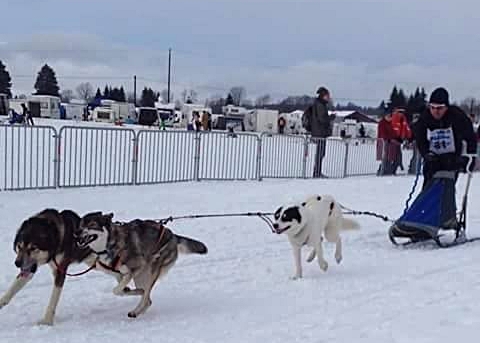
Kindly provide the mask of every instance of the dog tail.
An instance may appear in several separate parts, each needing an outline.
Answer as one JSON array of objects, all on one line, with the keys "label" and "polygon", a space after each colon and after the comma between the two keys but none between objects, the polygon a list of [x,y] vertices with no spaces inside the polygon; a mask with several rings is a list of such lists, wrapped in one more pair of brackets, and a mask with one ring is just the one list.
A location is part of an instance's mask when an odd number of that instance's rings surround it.
[{"label": "dog tail", "polygon": [[352,219],[348,218],[343,218],[342,221],[342,230],[348,231],[351,230],[359,230],[360,228],[360,224],[356,221]]},{"label": "dog tail", "polygon": [[205,244],[199,241],[186,237],[178,235],[176,235],[178,247],[179,252],[185,254],[195,253],[196,254],[205,254],[209,251],[208,250]]}]

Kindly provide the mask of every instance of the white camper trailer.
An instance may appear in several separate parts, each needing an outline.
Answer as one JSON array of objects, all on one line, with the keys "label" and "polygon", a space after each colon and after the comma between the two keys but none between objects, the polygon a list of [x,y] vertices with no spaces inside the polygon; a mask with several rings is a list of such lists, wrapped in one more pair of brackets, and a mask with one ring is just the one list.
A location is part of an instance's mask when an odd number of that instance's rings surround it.
[{"label": "white camper trailer", "polygon": [[65,117],[64,119],[80,121],[83,119],[84,110],[86,106],[87,105],[79,103],[75,103],[69,102],[71,103],[61,103],[61,105],[64,109],[65,113]]},{"label": "white camper trailer", "polygon": [[92,113],[92,117],[94,121],[107,122],[115,122],[119,120],[125,121],[129,118],[132,118],[136,116],[134,107],[132,104],[105,99],[106,100],[101,100],[101,106],[95,108]]},{"label": "white camper trailer", "polygon": [[156,108],[152,107],[137,107],[136,112],[138,117],[138,121],[137,121],[139,125],[144,125],[149,126],[158,125],[159,117],[158,111]]},{"label": "white camper trailer", "polygon": [[279,113],[277,110],[257,109],[247,111],[244,120],[245,127],[246,131],[277,133],[278,131],[278,121]]},{"label": "white camper trailer", "polygon": [[40,117],[47,118],[60,119],[60,106],[61,100],[58,96],[40,95],[32,95],[27,97],[26,101],[23,101],[27,106],[33,118],[34,117]]},{"label": "white camper trailer", "polygon": [[164,121],[165,126],[168,127],[173,127],[178,125],[176,124],[180,124],[181,120],[181,112],[175,110],[175,103],[163,104],[159,102],[156,102],[155,104],[156,110],[157,108],[159,118]]},{"label": "white camper trailer", "polygon": [[110,123],[114,122],[119,118],[115,118],[115,114],[113,110],[111,108],[107,107],[99,106],[101,107],[97,107],[92,111],[91,115],[93,121],[100,122],[106,122]]}]

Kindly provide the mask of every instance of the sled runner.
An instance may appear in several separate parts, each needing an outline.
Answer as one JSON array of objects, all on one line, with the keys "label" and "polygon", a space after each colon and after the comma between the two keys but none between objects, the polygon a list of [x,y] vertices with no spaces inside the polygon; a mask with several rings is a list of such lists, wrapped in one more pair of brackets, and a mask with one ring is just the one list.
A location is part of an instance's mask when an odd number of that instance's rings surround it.
[{"label": "sled runner", "polygon": [[469,168],[474,159],[469,155],[469,162],[466,169],[468,177],[460,211],[457,218],[457,213],[455,195],[455,187],[456,171],[438,171],[430,182],[425,188],[417,197],[412,204],[399,219],[398,218],[389,229],[389,237],[392,243],[396,245],[406,245],[431,240],[435,241],[439,247],[444,248],[477,240],[480,238],[467,239],[466,234],[466,214],[467,196],[472,175]]}]

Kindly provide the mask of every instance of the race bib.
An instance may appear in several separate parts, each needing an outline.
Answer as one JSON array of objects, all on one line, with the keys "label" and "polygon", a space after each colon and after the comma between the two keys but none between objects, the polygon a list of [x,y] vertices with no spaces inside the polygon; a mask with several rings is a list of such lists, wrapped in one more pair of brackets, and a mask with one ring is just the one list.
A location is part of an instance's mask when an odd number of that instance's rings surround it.
[{"label": "race bib", "polygon": [[427,137],[430,142],[430,151],[436,154],[455,153],[455,147],[454,136],[453,131],[451,127],[444,129],[437,129],[432,131],[428,130]]}]

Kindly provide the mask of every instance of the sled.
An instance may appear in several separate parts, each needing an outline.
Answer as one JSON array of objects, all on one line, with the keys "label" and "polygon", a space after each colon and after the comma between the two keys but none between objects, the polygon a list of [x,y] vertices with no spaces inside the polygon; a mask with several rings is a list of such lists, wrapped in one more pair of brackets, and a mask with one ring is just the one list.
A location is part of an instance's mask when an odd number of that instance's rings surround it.
[{"label": "sled", "polygon": [[[472,172],[467,172],[468,177],[460,211],[457,216],[455,193],[455,182],[457,177],[458,171],[438,171],[433,177],[429,184],[425,188],[417,197],[412,204],[399,219],[397,219],[389,229],[389,238],[394,245],[406,246],[411,244],[433,240],[439,247],[444,248],[475,241],[480,239],[480,237],[471,239],[466,238],[466,218],[467,196],[472,176]],[[468,171],[473,160],[472,156],[469,155]]]}]

